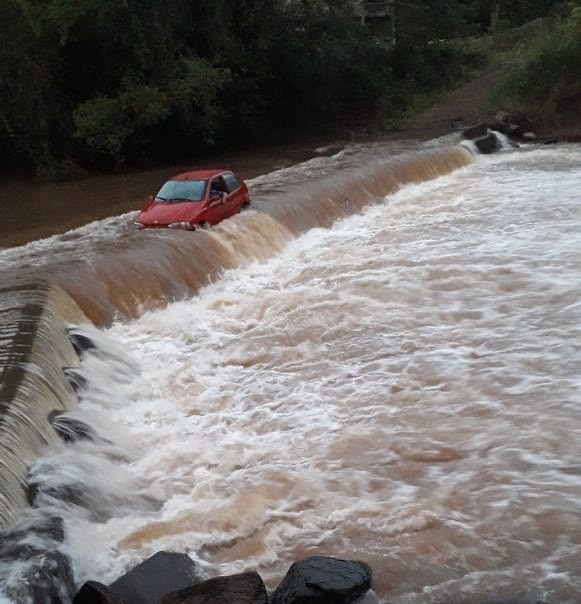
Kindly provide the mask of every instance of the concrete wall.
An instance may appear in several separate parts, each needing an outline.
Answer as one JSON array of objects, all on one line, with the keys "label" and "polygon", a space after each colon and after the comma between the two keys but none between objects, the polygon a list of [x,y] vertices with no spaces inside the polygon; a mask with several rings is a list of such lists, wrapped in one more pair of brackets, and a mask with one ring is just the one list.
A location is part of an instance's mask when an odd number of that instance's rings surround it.
[{"label": "concrete wall", "polygon": [[47,418],[52,409],[72,409],[77,403],[76,395],[62,371],[63,367],[78,365],[79,359],[67,335],[66,328],[68,324],[87,323],[87,319],[73,300],[62,289],[43,283],[31,283],[9,287],[0,287],[0,529],[12,524],[26,506],[26,475],[30,464],[51,444],[56,442],[57,437]]}]

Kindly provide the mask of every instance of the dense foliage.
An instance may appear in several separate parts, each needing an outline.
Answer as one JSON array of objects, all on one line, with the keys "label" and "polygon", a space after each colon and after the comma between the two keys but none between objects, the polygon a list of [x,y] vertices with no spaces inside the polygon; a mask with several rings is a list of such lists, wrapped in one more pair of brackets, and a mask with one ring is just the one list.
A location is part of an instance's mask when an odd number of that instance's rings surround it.
[{"label": "dense foliage", "polygon": [[544,12],[555,2],[535,0],[500,3],[489,0],[396,0],[397,43],[392,47],[387,41],[388,31],[356,19],[352,3],[342,0],[136,0],[0,0],[0,155],[3,167],[30,167],[48,176],[65,175],[76,167],[108,167],[144,159],[167,159],[192,155],[211,146],[248,144],[311,128],[320,129],[338,116],[380,105],[386,110],[400,111],[412,93],[438,89],[461,75],[470,57],[448,39],[479,34],[502,20],[513,26]]},{"label": "dense foliage", "polygon": [[511,53],[504,80],[496,94],[511,110],[526,111],[528,115],[542,122],[558,122],[561,116],[573,109],[578,117],[581,110],[581,0],[576,0],[570,4],[568,15],[557,22],[556,26],[518,46],[515,52]]}]

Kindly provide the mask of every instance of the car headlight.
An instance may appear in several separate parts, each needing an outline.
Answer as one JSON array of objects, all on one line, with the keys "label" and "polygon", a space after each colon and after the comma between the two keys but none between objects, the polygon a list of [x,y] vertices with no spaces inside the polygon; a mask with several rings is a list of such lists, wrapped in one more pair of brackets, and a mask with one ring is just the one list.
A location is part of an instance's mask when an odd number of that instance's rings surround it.
[{"label": "car headlight", "polygon": [[183,221],[182,222],[178,222],[170,223],[167,227],[174,229],[178,229],[195,230],[195,226],[190,224],[189,222]]}]

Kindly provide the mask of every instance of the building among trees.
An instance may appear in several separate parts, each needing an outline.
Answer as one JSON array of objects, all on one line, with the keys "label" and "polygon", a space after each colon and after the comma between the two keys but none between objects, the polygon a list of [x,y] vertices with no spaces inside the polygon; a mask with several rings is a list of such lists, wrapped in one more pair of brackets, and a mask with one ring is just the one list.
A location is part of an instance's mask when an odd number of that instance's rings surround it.
[{"label": "building among trees", "polygon": [[361,20],[362,24],[372,29],[374,34],[379,38],[385,40],[387,44],[391,46],[395,43],[395,0],[355,0],[354,7],[355,13]]}]

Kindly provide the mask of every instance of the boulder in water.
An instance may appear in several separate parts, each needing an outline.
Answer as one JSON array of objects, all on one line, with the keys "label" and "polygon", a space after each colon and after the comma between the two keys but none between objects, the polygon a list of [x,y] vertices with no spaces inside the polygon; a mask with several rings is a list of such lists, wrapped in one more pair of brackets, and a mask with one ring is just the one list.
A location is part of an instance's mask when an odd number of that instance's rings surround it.
[{"label": "boulder in water", "polygon": [[34,602],[34,604],[69,604],[72,600],[76,591],[71,561],[69,557],[59,551],[43,551],[35,554],[32,558],[24,560],[20,558],[19,563],[14,572],[18,572],[18,578],[11,576],[10,582],[4,586],[4,592],[10,601],[19,602]]},{"label": "boulder in water", "polygon": [[524,141],[523,136],[526,132],[535,131],[534,125],[528,117],[522,113],[509,114],[504,112],[500,112],[495,116],[495,120],[490,125],[490,129],[500,132],[511,138]]},{"label": "boulder in water", "polygon": [[83,440],[89,440],[94,442],[100,439],[94,430],[87,424],[83,421],[65,416],[63,416],[64,411],[58,410],[54,410],[49,413],[48,417],[49,421],[57,434],[61,439],[66,444]]},{"label": "boulder in water", "polygon": [[481,154],[491,154],[501,149],[502,145],[498,138],[494,133],[491,132],[485,136],[478,138],[473,141],[475,146]]},{"label": "boulder in water", "polygon": [[80,373],[78,368],[74,367],[63,367],[63,371],[68,382],[76,393],[87,388],[88,382],[87,378]]},{"label": "boulder in water", "polygon": [[92,350],[97,348],[96,344],[93,341],[90,337],[80,333],[76,331],[72,328],[68,328],[67,332],[69,339],[78,356],[81,357],[83,353],[88,350]]},{"label": "boulder in water", "polygon": [[63,542],[65,537],[64,521],[61,517],[39,514],[37,515],[31,515],[28,521],[21,523],[10,530],[4,531],[0,533],[0,560],[4,560],[12,558],[10,552],[16,547],[21,547],[17,544],[25,544],[32,541],[39,547],[39,539],[43,542],[51,542],[55,544]]},{"label": "boulder in water", "polygon": [[371,568],[364,562],[344,560],[328,557],[314,556],[293,564],[284,578],[275,591],[272,598],[272,604],[314,604],[318,602],[322,604],[349,604],[361,597],[371,588]]},{"label": "boulder in water", "polygon": [[162,598],[161,604],[268,604],[268,596],[262,579],[255,571],[228,576],[217,577],[169,594]]},{"label": "boulder in water", "polygon": [[125,604],[159,604],[162,597],[168,594],[191,586],[201,581],[199,566],[185,554],[160,551],[133,568],[110,585],[109,589],[120,597]]},{"label": "boulder in water", "polygon": [[48,501],[61,501],[81,507],[90,509],[91,498],[91,494],[85,485],[78,483],[69,483],[51,484],[44,482],[42,477],[38,471],[33,474],[30,470],[27,479],[27,501],[31,507],[39,508]]},{"label": "boulder in water", "polygon": [[124,604],[123,600],[116,594],[104,585],[96,581],[87,581],[81,588],[74,598],[73,600],[73,604]]}]

